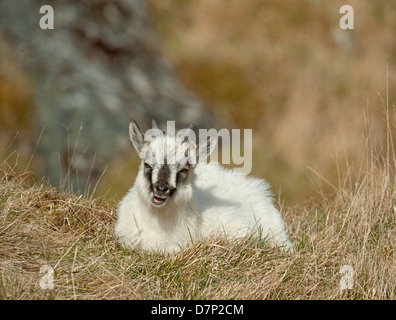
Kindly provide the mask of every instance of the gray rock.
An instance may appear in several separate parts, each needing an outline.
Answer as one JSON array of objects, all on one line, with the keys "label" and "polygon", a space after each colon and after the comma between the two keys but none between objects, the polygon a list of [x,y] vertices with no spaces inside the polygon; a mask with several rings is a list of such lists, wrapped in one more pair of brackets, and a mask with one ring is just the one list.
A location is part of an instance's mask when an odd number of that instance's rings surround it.
[{"label": "gray rock", "polygon": [[[142,0],[118,0],[109,2],[102,0],[68,1],[1,0],[0,5],[0,33],[15,50],[18,57],[26,67],[35,85],[36,127],[37,134],[31,140],[36,141],[38,133],[45,127],[38,151],[47,175],[53,177],[52,183],[57,184],[69,167],[75,182],[77,170],[80,182],[83,186],[89,174],[91,181],[97,179],[107,163],[128,146],[127,129],[130,117],[148,126],[153,117],[160,123],[166,120],[175,120],[178,125],[183,126],[192,123],[201,128],[217,127],[216,120],[198,97],[184,88],[177,79],[171,67],[160,51],[160,41],[151,29],[146,3]],[[49,4],[54,8],[55,21],[53,30],[42,30],[38,24],[43,15],[39,13],[40,5]],[[91,166],[95,157],[95,162],[90,175]]]}]

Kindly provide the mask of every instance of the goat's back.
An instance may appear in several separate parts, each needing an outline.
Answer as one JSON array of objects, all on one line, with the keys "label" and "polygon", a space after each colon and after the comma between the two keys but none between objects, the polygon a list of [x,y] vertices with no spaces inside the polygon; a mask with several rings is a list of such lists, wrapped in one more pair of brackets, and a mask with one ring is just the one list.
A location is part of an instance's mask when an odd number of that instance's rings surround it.
[{"label": "goat's back", "polygon": [[265,180],[247,176],[233,170],[226,169],[216,163],[211,163],[207,164],[198,164],[195,169],[194,194],[193,198],[196,209],[202,216],[203,222],[203,230],[210,232],[221,230],[229,234],[233,234],[242,236],[251,231],[261,229],[263,236],[268,236],[275,244],[279,245],[284,244],[289,247],[291,246],[286,234],[285,225],[279,212],[275,207],[269,190],[269,186]]}]

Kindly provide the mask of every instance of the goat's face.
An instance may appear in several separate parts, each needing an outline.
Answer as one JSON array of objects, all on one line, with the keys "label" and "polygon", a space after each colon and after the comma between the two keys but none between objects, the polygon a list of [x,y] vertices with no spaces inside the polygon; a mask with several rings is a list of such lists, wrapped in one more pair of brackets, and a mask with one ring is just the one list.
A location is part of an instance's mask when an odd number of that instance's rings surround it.
[{"label": "goat's face", "polygon": [[135,121],[131,120],[129,130],[130,138],[142,161],[139,174],[143,177],[142,186],[142,196],[149,198],[151,204],[155,207],[163,207],[170,201],[178,202],[182,199],[189,201],[191,196],[191,181],[192,171],[196,162],[195,150],[196,146],[194,142],[186,140],[179,136],[174,137],[166,136],[155,126],[144,135]]},{"label": "goat's face", "polygon": [[142,168],[145,180],[147,182],[151,204],[157,207],[161,207],[167,203],[168,199],[178,197],[179,193],[183,192],[190,182],[189,175],[191,170],[193,170],[193,165],[188,162],[184,156],[184,152],[188,146],[182,144],[167,136],[163,138],[156,138],[153,142],[149,143],[144,152],[145,156],[142,160]]}]

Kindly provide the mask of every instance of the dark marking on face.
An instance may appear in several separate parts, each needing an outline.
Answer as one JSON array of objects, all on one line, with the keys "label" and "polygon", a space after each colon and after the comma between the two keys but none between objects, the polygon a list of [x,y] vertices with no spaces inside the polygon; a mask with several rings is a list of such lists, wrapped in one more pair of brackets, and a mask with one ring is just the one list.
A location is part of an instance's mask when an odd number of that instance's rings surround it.
[{"label": "dark marking on face", "polygon": [[177,185],[181,182],[185,180],[188,176],[190,169],[190,165],[188,162],[185,167],[182,169],[178,171],[176,178],[176,185]]},{"label": "dark marking on face", "polygon": [[158,182],[163,181],[169,183],[170,175],[171,177],[171,172],[169,167],[166,162],[160,167],[158,174],[157,180]]},{"label": "dark marking on face", "polygon": [[149,189],[151,193],[153,191],[152,178],[152,168],[149,164],[145,163],[144,164],[144,176],[145,176],[149,183]]},{"label": "dark marking on face", "polygon": [[175,188],[171,187],[170,179],[171,177],[171,172],[170,168],[166,162],[166,159],[165,162],[159,169],[157,177],[157,180],[154,185],[155,192],[153,193],[160,195],[169,195],[173,194]]}]

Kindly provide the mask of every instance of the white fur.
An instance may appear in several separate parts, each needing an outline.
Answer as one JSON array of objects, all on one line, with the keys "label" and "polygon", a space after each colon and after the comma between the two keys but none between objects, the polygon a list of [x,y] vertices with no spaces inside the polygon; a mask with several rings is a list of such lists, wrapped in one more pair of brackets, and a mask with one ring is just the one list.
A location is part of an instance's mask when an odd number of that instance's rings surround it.
[{"label": "white fur", "polygon": [[[264,180],[238,174],[215,163],[198,163],[190,171],[185,183],[176,190],[174,196],[170,197],[164,207],[156,207],[151,204],[148,192],[148,185],[143,173],[143,161],[133,186],[119,204],[118,215],[115,231],[119,241],[123,246],[134,249],[153,250],[159,250],[169,253],[176,251],[196,239],[222,233],[230,237],[240,237],[261,231],[261,237],[266,237],[272,246],[280,246],[292,252],[293,247],[287,236],[284,222],[279,212],[275,207],[269,192],[269,186]],[[166,137],[170,145],[174,139]]]}]

